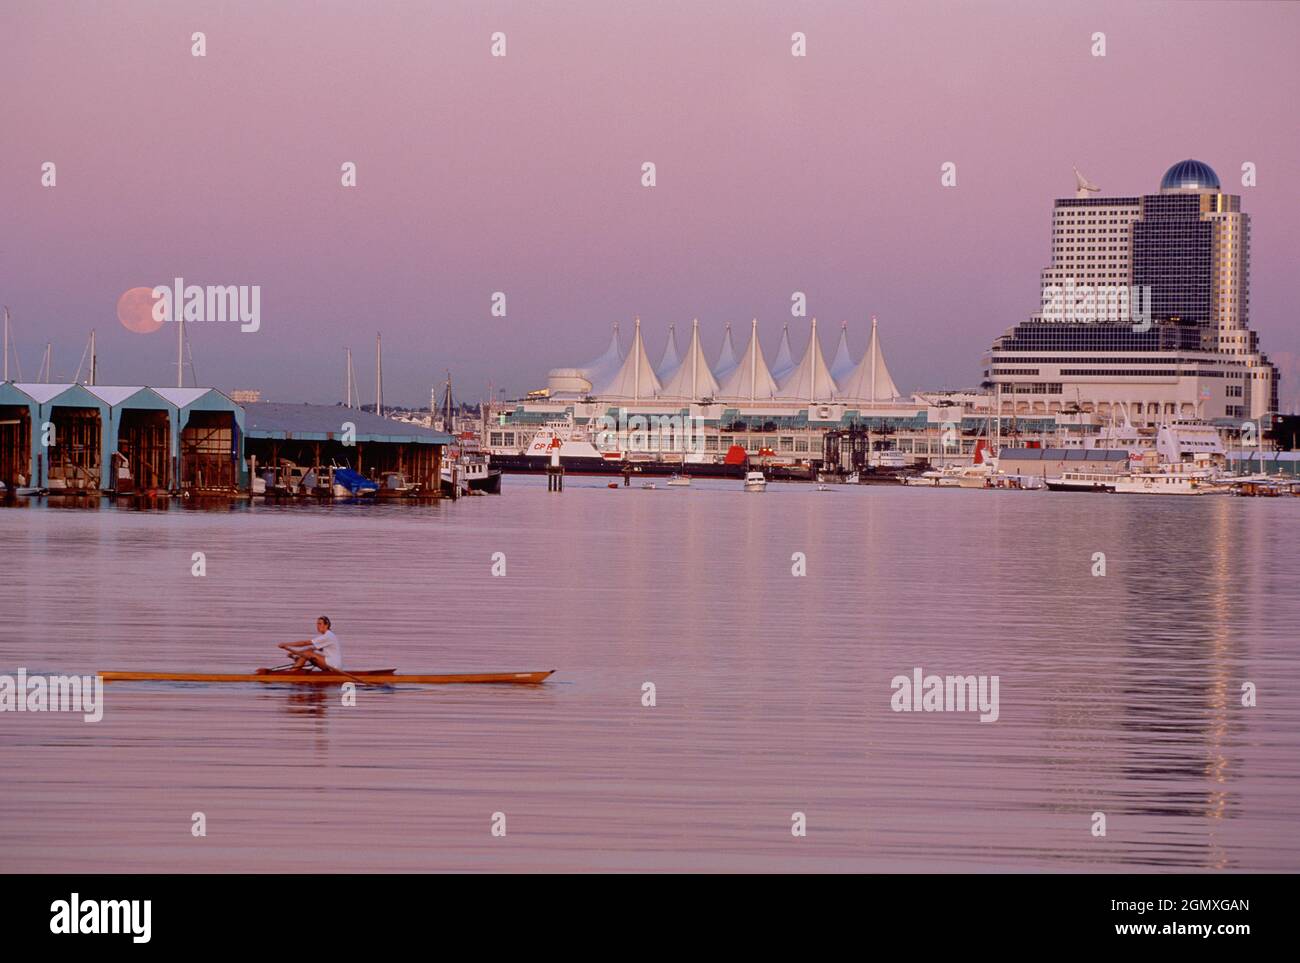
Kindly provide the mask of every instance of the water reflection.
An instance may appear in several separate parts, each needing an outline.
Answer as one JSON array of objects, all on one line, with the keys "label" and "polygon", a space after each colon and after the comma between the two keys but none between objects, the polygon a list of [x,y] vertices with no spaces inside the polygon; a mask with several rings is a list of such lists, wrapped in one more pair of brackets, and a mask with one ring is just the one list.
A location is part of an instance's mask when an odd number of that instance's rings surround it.
[{"label": "water reflection", "polygon": [[[842,490],[833,497],[782,484],[748,497],[716,481],[656,492],[578,486],[550,495],[539,481],[513,478],[506,496],[422,506],[173,502],[147,509],[106,502],[98,512],[0,511],[5,583],[0,601],[0,663],[73,671],[168,668],[248,671],[317,614],[330,614],[351,663],[423,671],[560,668],[542,689],[362,687],[349,708],[337,687],[123,686],[97,728],[46,715],[0,729],[0,868],[121,869],[140,846],[140,866],[164,869],[183,857],[195,869],[682,869],[790,869],[789,813],[804,810],[813,829],[798,849],[798,869],[1300,869],[1300,843],[1288,829],[1300,816],[1300,676],[1292,650],[1300,598],[1291,573],[1300,515],[1292,500],[1136,498],[910,489]],[[949,713],[892,713],[889,679],[917,665],[927,672],[1000,675],[1002,707],[994,725]],[[246,833],[266,833],[250,856],[240,841],[215,842],[197,855],[154,829],[171,819],[177,796],[207,798]],[[322,831],[344,835],[373,825],[413,828],[329,859],[306,852],[290,814],[310,805]],[[114,845],[95,855],[62,846],[63,818],[74,810]],[[510,812],[512,847],[491,847],[484,820],[495,810]],[[1240,705],[1245,680],[1268,692],[1255,709]],[[1107,837],[1089,832],[1095,811],[1108,814]],[[207,576],[191,575],[192,552],[206,553]],[[491,575],[493,553],[506,553],[508,576]],[[1094,553],[1106,553],[1106,576],[1091,575]],[[805,557],[807,576],[791,575],[795,552]],[[644,683],[655,684],[656,705],[642,705]]]}]

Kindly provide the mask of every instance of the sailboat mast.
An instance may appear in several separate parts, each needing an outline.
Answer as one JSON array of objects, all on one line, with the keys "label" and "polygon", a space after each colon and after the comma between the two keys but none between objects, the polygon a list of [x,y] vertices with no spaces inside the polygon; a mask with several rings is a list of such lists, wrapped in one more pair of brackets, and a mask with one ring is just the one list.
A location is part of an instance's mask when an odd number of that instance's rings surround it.
[{"label": "sailboat mast", "polygon": [[177,322],[178,338],[177,373],[177,388],[183,388],[183,365],[184,339],[183,318],[177,310],[176,324]]},{"label": "sailboat mast", "polygon": [[349,409],[353,407],[353,377],[352,360],[350,348],[345,348],[346,356],[345,372],[346,388],[346,405]]},{"label": "sailboat mast", "polygon": [[10,320],[8,307],[4,306],[4,332],[3,336],[4,340],[3,351],[3,381],[9,381],[9,343],[10,339],[9,332]]},{"label": "sailboat mast", "polygon": [[382,366],[381,343],[381,335],[377,333],[376,344],[376,414],[382,417]]}]

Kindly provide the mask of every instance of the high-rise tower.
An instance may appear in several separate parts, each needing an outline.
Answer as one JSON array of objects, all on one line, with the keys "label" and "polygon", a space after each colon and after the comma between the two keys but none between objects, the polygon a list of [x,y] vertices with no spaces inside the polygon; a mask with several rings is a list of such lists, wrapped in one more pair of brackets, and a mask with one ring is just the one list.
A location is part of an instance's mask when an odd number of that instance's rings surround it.
[{"label": "high-rise tower", "polygon": [[1042,306],[1038,315],[1008,331],[992,348],[988,379],[999,388],[1001,413],[1031,420],[1072,411],[1152,425],[1176,418],[1202,417],[1230,428],[1251,420],[1263,428],[1277,410],[1277,370],[1258,348],[1256,334],[1249,329],[1249,216],[1241,210],[1241,197],[1223,193],[1216,173],[1202,161],[1186,160],[1173,165],[1163,176],[1158,193],[1140,196],[1060,198],[1054,203],[1051,265],[1042,272]]}]

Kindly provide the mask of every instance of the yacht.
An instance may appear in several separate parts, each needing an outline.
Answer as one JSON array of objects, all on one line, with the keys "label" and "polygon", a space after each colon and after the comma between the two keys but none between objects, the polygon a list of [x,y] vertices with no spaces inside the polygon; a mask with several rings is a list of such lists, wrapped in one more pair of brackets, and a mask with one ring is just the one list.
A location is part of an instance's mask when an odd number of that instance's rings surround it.
[{"label": "yacht", "polygon": [[766,490],[767,480],[761,471],[750,471],[745,474],[744,485],[744,491],[761,492]]}]

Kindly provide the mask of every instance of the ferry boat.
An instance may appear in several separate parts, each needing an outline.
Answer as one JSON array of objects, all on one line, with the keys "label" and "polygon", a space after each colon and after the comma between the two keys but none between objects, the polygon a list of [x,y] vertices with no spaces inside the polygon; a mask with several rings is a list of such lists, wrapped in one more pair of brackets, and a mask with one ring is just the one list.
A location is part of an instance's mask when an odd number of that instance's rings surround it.
[{"label": "ferry boat", "polygon": [[1219,484],[1214,474],[1208,471],[1157,470],[1136,472],[1116,480],[1114,491],[1121,494],[1157,494],[1200,495],[1227,492],[1228,488]]},{"label": "ferry boat", "polygon": [[1214,472],[1205,469],[1183,470],[1175,465],[1148,470],[1115,472],[1067,471],[1055,478],[1047,478],[1046,485],[1051,491],[1082,491],[1129,494],[1203,495],[1230,491],[1228,487],[1220,483]]},{"label": "ferry boat", "polygon": [[1079,491],[1105,493],[1115,491],[1115,483],[1122,473],[1116,472],[1082,471],[1064,471],[1060,476],[1046,479],[1046,487],[1052,491]]}]

